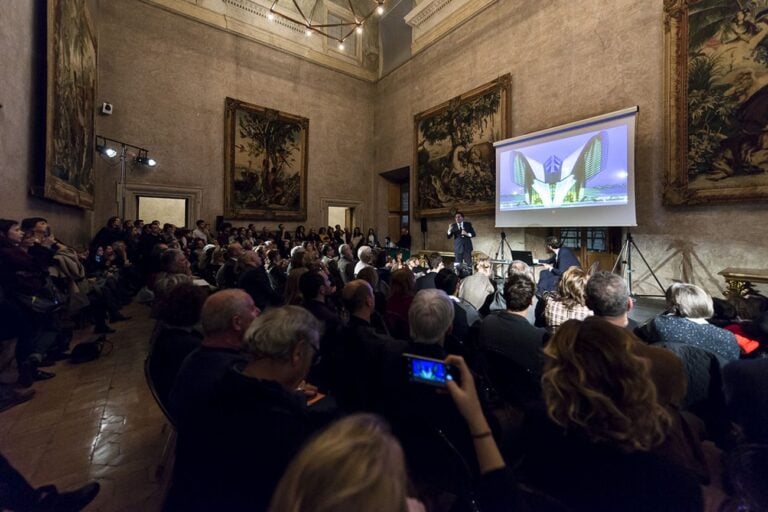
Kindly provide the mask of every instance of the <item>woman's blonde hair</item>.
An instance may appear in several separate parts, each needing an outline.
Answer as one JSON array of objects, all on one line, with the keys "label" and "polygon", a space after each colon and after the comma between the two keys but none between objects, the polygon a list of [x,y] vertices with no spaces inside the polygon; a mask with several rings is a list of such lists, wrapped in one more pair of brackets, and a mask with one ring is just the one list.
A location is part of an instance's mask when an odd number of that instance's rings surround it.
[{"label": "woman's blonde hair", "polygon": [[558,285],[558,290],[559,298],[567,308],[572,308],[578,306],[584,306],[586,301],[585,295],[585,291],[588,279],[588,274],[582,269],[578,267],[571,267],[563,273],[560,281]]},{"label": "woman's blonde hair", "polygon": [[628,451],[647,451],[663,442],[671,421],[665,410],[658,404],[656,389],[649,375],[650,361],[632,354],[633,337],[625,330],[597,317],[589,317],[583,321],[569,320],[561,325],[544,350],[547,357],[542,378],[542,387],[548,413],[554,422],[565,428],[581,431],[593,442],[604,442]]},{"label": "woman's blonde hair", "polygon": [[406,470],[402,449],[383,420],[372,414],[355,414],[339,420],[309,442],[293,460],[276,488],[269,510],[273,512],[406,512]]}]

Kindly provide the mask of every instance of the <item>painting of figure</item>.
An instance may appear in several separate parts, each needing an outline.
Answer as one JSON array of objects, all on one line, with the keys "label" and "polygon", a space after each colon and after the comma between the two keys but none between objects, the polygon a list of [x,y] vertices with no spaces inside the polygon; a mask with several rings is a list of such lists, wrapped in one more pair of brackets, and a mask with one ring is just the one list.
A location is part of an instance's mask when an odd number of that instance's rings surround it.
[{"label": "painting of figure", "polygon": [[443,216],[460,209],[466,213],[480,213],[493,211],[495,195],[495,154],[493,143],[508,137],[510,75],[505,75],[457,98],[414,116],[415,148],[413,181],[412,188],[415,192],[415,212],[417,216]]},{"label": "painting of figure", "polygon": [[669,88],[670,123],[674,128],[667,143],[672,171],[665,190],[665,199],[672,204],[768,198],[768,0],[707,0],[693,1],[675,0],[666,3],[668,74]]},{"label": "painting of figure", "polygon": [[305,220],[307,215],[306,194],[308,140],[308,119],[245,103],[228,97],[226,101],[225,166],[225,215],[231,218]]},{"label": "painting of figure", "polygon": [[93,170],[94,110],[97,68],[96,40],[85,0],[47,0],[47,29],[48,39],[47,62],[46,161],[43,195],[47,198],[63,203],[91,209],[94,202],[94,181]]}]

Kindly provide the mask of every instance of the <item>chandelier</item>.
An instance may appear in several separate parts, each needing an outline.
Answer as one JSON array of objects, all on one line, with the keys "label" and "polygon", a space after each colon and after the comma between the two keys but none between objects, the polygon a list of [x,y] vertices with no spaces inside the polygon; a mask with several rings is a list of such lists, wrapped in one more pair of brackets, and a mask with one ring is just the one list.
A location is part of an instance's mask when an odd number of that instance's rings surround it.
[{"label": "chandelier", "polygon": [[[277,16],[304,27],[306,36],[310,36],[314,32],[338,42],[340,51],[344,49],[344,41],[354,33],[362,34],[364,24],[374,14],[383,14],[385,0],[370,0],[372,10],[365,14],[357,12],[351,0],[346,0],[353,17],[353,21],[344,21],[337,23],[314,23],[314,17],[318,6],[324,0],[314,0],[311,11],[307,14],[299,5],[298,0],[272,0],[272,4],[269,10],[268,18],[271,22]],[[281,3],[292,2],[298,12],[298,17],[289,13],[279,11],[275,8]],[[329,29],[340,28],[340,36],[330,34]]]}]

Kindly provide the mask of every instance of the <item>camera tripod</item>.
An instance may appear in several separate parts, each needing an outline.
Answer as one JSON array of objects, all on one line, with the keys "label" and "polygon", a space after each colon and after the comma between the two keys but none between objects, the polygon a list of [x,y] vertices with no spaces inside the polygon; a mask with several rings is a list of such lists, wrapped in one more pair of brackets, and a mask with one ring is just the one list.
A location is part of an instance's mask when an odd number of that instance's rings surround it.
[{"label": "camera tripod", "polygon": [[512,250],[510,245],[506,238],[506,233],[502,230],[500,234],[500,239],[499,246],[495,254],[495,260],[506,260],[505,253],[505,245],[509,252],[511,257]]},{"label": "camera tripod", "polygon": [[[612,270],[615,274],[620,263],[624,264],[624,272],[627,283],[629,293],[631,297],[666,297],[666,290],[660,281],[636,244],[630,232],[627,232],[625,241]],[[633,248],[640,257],[661,291],[661,295],[645,294],[636,294],[633,290],[633,276],[634,270],[632,262],[632,252]]]}]

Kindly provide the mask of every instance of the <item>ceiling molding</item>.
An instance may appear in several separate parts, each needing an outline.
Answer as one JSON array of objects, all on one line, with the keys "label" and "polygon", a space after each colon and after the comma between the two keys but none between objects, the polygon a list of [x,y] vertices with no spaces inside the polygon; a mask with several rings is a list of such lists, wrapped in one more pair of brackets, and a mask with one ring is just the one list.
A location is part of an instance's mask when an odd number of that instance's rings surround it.
[{"label": "ceiling molding", "polygon": [[221,30],[293,55],[365,81],[374,82],[378,81],[378,70],[371,70],[363,67],[362,37],[358,37],[356,55],[346,55],[329,46],[327,38],[318,35],[307,37],[301,27],[289,21],[276,17],[271,22],[267,17],[270,0],[141,0],[147,4],[152,5]]},{"label": "ceiling molding", "polygon": [[451,32],[488,7],[499,0],[420,0],[412,11],[406,15],[405,20],[413,29],[411,49],[413,55],[423,50]]}]

